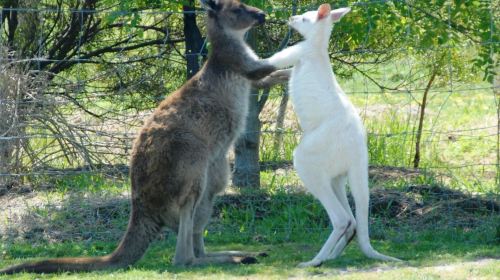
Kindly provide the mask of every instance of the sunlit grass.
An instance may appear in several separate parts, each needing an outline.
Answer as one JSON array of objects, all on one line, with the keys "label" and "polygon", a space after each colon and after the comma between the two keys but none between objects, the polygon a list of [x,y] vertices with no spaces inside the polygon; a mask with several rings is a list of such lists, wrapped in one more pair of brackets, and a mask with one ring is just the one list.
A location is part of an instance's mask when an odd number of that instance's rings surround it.
[{"label": "sunlit grass", "polygon": [[[142,260],[129,269],[87,273],[67,273],[52,275],[18,274],[4,279],[73,279],[163,279],[167,278],[196,279],[229,279],[234,278],[257,279],[309,278],[314,276],[332,279],[394,279],[398,277],[402,279],[420,279],[425,276],[442,277],[449,279],[480,277],[487,279],[495,279],[499,274],[500,260],[492,260],[476,263],[471,262],[486,258],[496,258],[500,253],[498,247],[476,244],[467,244],[460,242],[447,242],[439,244],[423,240],[418,240],[411,244],[391,244],[374,240],[373,246],[384,253],[394,255],[406,261],[402,263],[383,263],[367,259],[362,255],[354,242],[338,260],[327,261],[319,268],[300,269],[295,266],[300,262],[308,260],[319,250],[322,241],[310,238],[307,242],[294,242],[283,244],[261,244],[254,242],[244,244],[209,245],[208,250],[244,249],[259,252],[267,252],[269,257],[259,259],[259,265],[218,265],[187,268],[172,267],[174,239],[170,239],[154,244]],[[67,243],[61,244],[32,246],[28,244],[20,244],[9,248],[8,259],[1,262],[2,266],[15,263],[9,258],[30,257],[41,258],[51,256],[103,255],[114,248],[114,244],[104,243],[90,246]]]}]

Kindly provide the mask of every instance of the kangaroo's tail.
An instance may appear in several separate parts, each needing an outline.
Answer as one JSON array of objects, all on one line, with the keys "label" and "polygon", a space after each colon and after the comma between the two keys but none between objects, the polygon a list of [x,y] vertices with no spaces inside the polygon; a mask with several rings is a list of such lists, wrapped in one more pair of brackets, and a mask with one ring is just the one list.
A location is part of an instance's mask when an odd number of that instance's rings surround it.
[{"label": "kangaroo's tail", "polygon": [[124,268],[136,262],[143,256],[152,240],[157,236],[161,229],[161,225],[152,219],[145,217],[138,212],[132,209],[128,227],[126,232],[117,248],[110,254],[105,256],[99,257],[62,258],[50,259],[34,262],[21,264],[9,267],[0,271],[0,274],[12,274],[21,272],[42,273],[54,273],[63,271],[70,272],[78,272],[99,270]]},{"label": "kangaroo's tail", "polygon": [[369,214],[369,199],[368,176],[368,169],[367,164],[361,163],[348,171],[348,177],[352,195],[354,199],[356,212],[356,232],[360,248],[365,255],[370,258],[386,261],[400,261],[399,259],[384,255],[378,252],[371,246],[369,236],[369,222],[368,218]]}]

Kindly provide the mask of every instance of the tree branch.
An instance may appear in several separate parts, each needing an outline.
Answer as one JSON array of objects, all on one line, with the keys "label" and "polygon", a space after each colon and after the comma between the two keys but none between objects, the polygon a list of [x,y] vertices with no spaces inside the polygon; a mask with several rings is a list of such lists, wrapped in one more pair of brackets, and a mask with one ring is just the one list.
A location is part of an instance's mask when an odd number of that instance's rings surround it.
[{"label": "tree branch", "polygon": [[383,85],[378,82],[364,71],[358,68],[354,63],[334,57],[334,59],[344,64],[346,64],[350,66],[372,82],[378,87],[382,90],[391,90],[396,91],[400,90],[399,88],[395,88],[389,87]]},{"label": "tree branch", "polygon": [[475,43],[480,43],[480,41],[476,40],[476,39],[469,35],[469,31],[466,27],[455,22],[451,21],[451,19],[447,20],[448,19],[442,19],[440,15],[439,17],[421,8],[414,5],[412,5],[410,1],[405,1],[405,4],[414,9],[422,13],[426,16],[440,22],[441,23],[450,27],[459,32],[468,38]]}]

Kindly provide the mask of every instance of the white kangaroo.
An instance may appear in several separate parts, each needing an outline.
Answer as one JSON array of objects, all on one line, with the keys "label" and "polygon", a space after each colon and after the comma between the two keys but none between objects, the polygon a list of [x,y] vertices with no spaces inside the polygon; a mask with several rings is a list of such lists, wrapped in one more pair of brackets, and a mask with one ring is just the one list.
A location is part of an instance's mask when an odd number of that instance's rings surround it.
[{"label": "white kangaroo", "polygon": [[[294,152],[294,165],[305,186],[324,206],[333,225],[334,230],[317,255],[310,261],[299,264],[300,267],[319,266],[326,260],[338,257],[357,231],[358,243],[363,253],[368,257],[385,261],[400,261],[395,258],[381,254],[374,250],[370,243],[368,226],[369,204],[368,173],[368,156],[365,130],[358,113],[337,82],[330,63],[328,51],[329,40],[333,25],[349,12],[351,8],[341,8],[332,11],[329,4],[322,4],[317,11],[311,11],[290,18],[289,25],[303,36],[305,40],[274,55],[268,59],[271,64],[283,68],[293,65],[289,85],[291,99],[303,132],[302,140]],[[348,178],[356,209],[356,219],[353,215],[346,194],[346,182]]]}]

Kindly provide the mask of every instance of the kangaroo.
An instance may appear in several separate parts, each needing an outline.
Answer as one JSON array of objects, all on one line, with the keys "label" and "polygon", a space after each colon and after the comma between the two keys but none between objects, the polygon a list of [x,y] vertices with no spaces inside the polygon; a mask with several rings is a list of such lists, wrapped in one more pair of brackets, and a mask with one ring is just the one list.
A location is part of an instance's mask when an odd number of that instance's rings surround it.
[{"label": "kangaroo", "polygon": [[131,193],[131,212],[127,230],[115,251],[108,255],[99,257],[61,258],[21,264],[1,270],[0,274],[9,274],[21,272],[52,273],[63,271],[74,272],[124,268],[138,261],[163,228],[168,227],[178,233],[173,264],[180,266],[222,263],[256,263],[255,254],[233,251],[213,253],[205,253],[203,233],[211,215],[215,196],[224,190],[227,184],[230,171],[226,156],[230,147],[243,130],[248,109],[249,91],[252,83],[270,85],[270,80],[279,81],[287,77],[265,77],[277,69],[265,60],[260,60],[244,41],[244,33],[255,25],[265,23],[265,15],[261,10],[241,3],[237,0],[201,0],[207,12],[207,33],[213,49],[202,69],[179,89],[162,101],[143,126],[134,142],[130,163]]},{"label": "kangaroo", "polygon": [[[321,203],[326,209],[334,229],[318,254],[310,261],[299,264],[299,267],[320,266],[324,260],[337,258],[356,233],[362,253],[371,258],[387,261],[398,261],[398,259],[381,254],[373,249],[370,244],[368,226],[369,191],[368,186],[368,155],[365,130],[356,110],[337,82],[330,63],[328,51],[328,44],[333,25],[349,12],[351,8],[342,8],[331,11],[330,4],[322,4],[317,11],[310,11],[298,16],[291,17],[289,24],[303,36],[305,40],[270,57],[269,62],[280,67],[293,66],[289,83],[291,99],[303,132],[302,140],[294,151],[294,165],[304,185]],[[355,219],[347,200],[346,185],[348,179],[356,208],[356,217]]]}]

